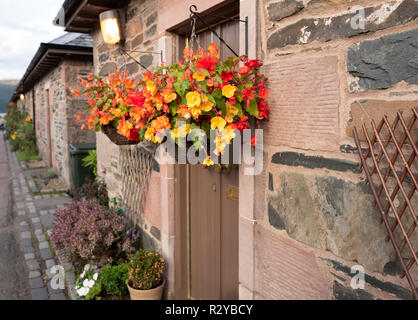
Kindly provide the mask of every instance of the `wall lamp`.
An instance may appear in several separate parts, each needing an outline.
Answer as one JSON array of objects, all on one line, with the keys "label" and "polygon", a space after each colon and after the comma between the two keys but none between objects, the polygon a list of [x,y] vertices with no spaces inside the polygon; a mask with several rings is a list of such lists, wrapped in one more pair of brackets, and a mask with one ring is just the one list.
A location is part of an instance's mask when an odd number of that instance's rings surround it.
[{"label": "wall lamp", "polygon": [[25,98],[24,94],[20,94],[20,100],[22,100],[22,102]]},{"label": "wall lamp", "polygon": [[115,44],[119,43],[123,40],[122,29],[122,23],[124,16],[124,11],[119,9],[113,9],[115,10],[110,10],[102,12],[99,17],[101,30],[104,41],[107,44]]},{"label": "wall lamp", "polygon": [[[105,43],[114,45],[119,44],[119,49],[121,53],[126,55],[145,70],[149,71],[147,68],[133,57],[130,54],[124,47],[123,27],[124,27],[123,23],[125,23],[125,11],[122,9],[112,9],[114,10],[103,11],[99,16],[101,32]],[[130,52],[148,53],[153,54],[157,54],[161,56],[161,63],[162,61],[162,51],[160,52],[140,51],[130,50]]]}]

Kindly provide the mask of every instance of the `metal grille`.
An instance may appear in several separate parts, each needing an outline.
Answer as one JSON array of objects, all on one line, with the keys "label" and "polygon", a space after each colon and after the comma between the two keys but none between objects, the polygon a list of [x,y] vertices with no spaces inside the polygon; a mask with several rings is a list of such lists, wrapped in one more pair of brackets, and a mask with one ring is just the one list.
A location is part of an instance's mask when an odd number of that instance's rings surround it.
[{"label": "metal grille", "polygon": [[149,178],[151,174],[154,158],[154,150],[148,149],[141,144],[133,146],[125,146],[121,148],[120,164],[121,168],[122,194],[122,203],[125,209],[125,213],[135,225],[139,225],[143,214],[143,207],[145,200],[145,195],[148,189]]},{"label": "metal grille", "polygon": [[[365,124],[362,125],[362,132],[358,133],[354,126],[353,131],[354,137],[361,160],[360,167],[364,169],[367,178],[365,182],[369,184],[374,197],[373,206],[377,206],[381,214],[380,223],[384,223],[388,233],[385,241],[391,241],[395,250],[396,256],[403,270],[401,277],[406,277],[413,294],[412,299],[418,299],[418,261],[417,257],[418,253],[418,225],[416,212],[418,201],[418,179],[417,174],[418,138],[416,121],[418,117],[417,106],[412,111],[407,122],[402,113],[398,111],[391,125],[386,114],[377,127],[373,119],[371,123],[371,130],[368,130]],[[362,150],[359,135],[363,137],[366,143],[367,149]]]}]

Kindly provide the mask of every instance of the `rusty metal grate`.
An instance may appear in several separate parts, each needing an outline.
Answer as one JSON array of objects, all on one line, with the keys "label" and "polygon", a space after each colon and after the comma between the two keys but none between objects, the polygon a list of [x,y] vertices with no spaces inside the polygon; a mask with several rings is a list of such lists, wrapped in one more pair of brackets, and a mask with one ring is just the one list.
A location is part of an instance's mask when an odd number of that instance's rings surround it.
[{"label": "rusty metal grate", "polygon": [[[416,209],[418,202],[417,165],[418,147],[418,128],[416,124],[418,116],[418,108],[416,107],[411,110],[408,123],[401,112],[397,112],[391,125],[386,114],[377,127],[373,119],[371,123],[371,130],[367,129],[364,123],[362,127],[362,132],[358,133],[354,126],[353,131],[354,137],[361,160],[360,167],[364,169],[367,178],[365,182],[369,184],[374,196],[373,206],[377,206],[381,214],[380,222],[384,224],[388,232],[387,241],[391,241],[395,250],[396,256],[403,270],[401,277],[406,277],[413,294],[412,299],[418,299],[418,258],[418,234]],[[361,148],[360,134],[367,146],[366,152]]]}]

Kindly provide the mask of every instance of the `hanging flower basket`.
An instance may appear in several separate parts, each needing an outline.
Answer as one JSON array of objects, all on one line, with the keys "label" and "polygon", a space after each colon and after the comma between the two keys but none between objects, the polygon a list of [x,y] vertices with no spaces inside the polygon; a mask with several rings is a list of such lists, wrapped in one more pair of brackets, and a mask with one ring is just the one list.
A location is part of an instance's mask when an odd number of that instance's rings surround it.
[{"label": "hanging flower basket", "polygon": [[118,133],[116,128],[114,126],[110,125],[103,125],[105,126],[101,126],[101,130],[114,144],[119,145],[134,145],[138,143],[138,141],[130,140],[126,137]]},{"label": "hanging flower basket", "polygon": [[[205,165],[212,165],[211,153],[220,156],[238,133],[250,127],[250,119],[258,125],[261,120],[268,120],[269,110],[266,100],[268,92],[265,86],[265,78],[259,71],[259,60],[249,60],[244,56],[236,58],[231,57],[224,61],[219,61],[219,53],[215,44],[211,44],[206,51],[202,49],[196,54],[186,47],[184,54],[185,60],[172,65],[159,67],[156,72],[144,72],[141,80],[129,79],[128,74],[114,73],[106,80],[96,76],[90,76],[86,79],[80,79],[85,88],[84,94],[88,99],[87,114],[82,128],[86,127],[97,131],[101,129],[116,144],[134,144],[144,140],[158,144],[168,139],[180,147],[187,148],[186,136],[193,136],[192,143],[198,151],[205,152]],[[206,147],[211,131],[215,131],[215,150],[210,150]],[[82,94],[76,90],[72,91],[77,95]],[[77,115],[78,120],[82,120],[81,115]],[[253,145],[256,139],[251,139]],[[201,134],[195,134],[196,130]]]}]

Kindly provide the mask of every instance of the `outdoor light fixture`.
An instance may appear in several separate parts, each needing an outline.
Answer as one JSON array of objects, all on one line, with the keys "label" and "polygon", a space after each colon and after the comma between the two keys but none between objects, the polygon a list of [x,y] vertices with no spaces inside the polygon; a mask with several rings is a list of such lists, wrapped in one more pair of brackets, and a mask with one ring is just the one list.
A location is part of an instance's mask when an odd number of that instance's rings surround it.
[{"label": "outdoor light fixture", "polygon": [[120,42],[122,38],[121,31],[121,26],[122,10],[107,10],[109,11],[102,12],[99,17],[100,17],[100,22],[101,30],[105,44],[116,44]]},{"label": "outdoor light fixture", "polygon": [[25,98],[24,94],[20,94],[20,100],[24,100]]}]

